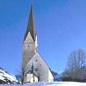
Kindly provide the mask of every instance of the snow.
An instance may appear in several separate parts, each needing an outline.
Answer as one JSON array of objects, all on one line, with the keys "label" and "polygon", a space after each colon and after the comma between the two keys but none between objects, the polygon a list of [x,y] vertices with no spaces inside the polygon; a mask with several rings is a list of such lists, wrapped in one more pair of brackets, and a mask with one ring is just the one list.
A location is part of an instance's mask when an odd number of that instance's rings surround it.
[{"label": "snow", "polygon": [[45,82],[40,82],[38,83],[34,83],[30,84],[32,83],[28,84],[24,84],[24,86],[86,86],[86,83],[74,82],[50,82],[52,83]]},{"label": "snow", "polygon": [[0,76],[0,80],[6,81],[3,79],[6,79],[2,76]]},{"label": "snow", "polygon": [[9,79],[7,80],[18,82],[18,81],[15,76],[14,76],[10,74],[0,67],[0,80],[5,81],[5,79]]},{"label": "snow", "polygon": [[37,83],[27,83],[23,85],[17,85],[19,84],[12,85],[7,84],[9,85],[6,84],[4,85],[0,85],[1,86],[86,86],[86,83],[74,82],[50,82],[52,83],[44,82],[39,82]]}]

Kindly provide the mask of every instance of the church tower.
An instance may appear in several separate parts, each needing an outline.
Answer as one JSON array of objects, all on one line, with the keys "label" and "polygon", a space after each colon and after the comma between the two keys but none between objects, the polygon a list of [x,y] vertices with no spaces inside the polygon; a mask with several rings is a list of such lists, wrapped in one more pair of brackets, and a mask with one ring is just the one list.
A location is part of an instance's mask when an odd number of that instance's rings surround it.
[{"label": "church tower", "polygon": [[31,6],[29,18],[26,32],[24,37],[23,44],[23,55],[22,70],[23,81],[24,83],[27,82],[31,83],[33,82],[37,82],[46,81],[50,82],[53,81],[53,76],[51,71],[49,67],[46,63],[42,58],[38,52],[38,46],[37,39],[37,35],[35,31],[34,24],[33,14],[33,10],[32,6]]},{"label": "church tower", "polygon": [[29,61],[35,54],[37,51],[38,44],[37,43],[37,36],[34,28],[34,24],[33,13],[33,9],[31,5],[31,8],[28,22],[27,28],[24,39],[23,44],[23,57],[24,55],[23,60],[23,67],[25,67]]}]

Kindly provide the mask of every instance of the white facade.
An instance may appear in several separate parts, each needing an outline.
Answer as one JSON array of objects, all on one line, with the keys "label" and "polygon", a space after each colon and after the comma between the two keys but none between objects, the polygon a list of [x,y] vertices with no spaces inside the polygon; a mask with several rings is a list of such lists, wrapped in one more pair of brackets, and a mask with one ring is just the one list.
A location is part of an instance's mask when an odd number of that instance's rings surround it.
[{"label": "white facade", "polygon": [[28,63],[25,69],[26,71],[26,73],[31,70],[31,67],[34,66],[34,67],[33,71],[36,76],[38,76],[40,82],[41,81],[46,81],[50,82],[53,81],[53,76],[48,66],[45,62],[41,57],[39,54],[40,53],[36,53]]},{"label": "white facade", "polygon": [[38,77],[33,74],[26,74],[25,81],[23,81],[27,83],[28,81],[29,83],[38,82]]}]

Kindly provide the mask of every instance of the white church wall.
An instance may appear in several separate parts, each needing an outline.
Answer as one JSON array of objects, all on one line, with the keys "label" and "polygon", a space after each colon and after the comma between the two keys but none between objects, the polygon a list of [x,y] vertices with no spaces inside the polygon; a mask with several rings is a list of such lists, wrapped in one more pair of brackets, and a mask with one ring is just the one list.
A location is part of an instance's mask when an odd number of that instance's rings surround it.
[{"label": "white church wall", "polygon": [[34,82],[38,82],[38,79],[35,75],[31,74],[26,74],[25,81],[24,82],[28,83],[26,82],[30,83]]},{"label": "white church wall", "polygon": [[38,69],[38,71],[34,71],[35,75],[36,73],[38,77],[39,76],[40,81],[50,81],[48,82],[53,81],[53,77],[49,68],[42,58],[40,56],[37,52],[33,57],[28,63],[27,68],[26,66],[26,71],[30,70],[31,68],[31,64],[33,64],[35,69]]},{"label": "white church wall", "polygon": [[35,54],[38,50],[38,44],[37,40],[37,36],[36,34],[35,46]]},{"label": "white church wall", "polygon": [[48,74],[50,75],[48,75],[49,77],[48,81],[51,82],[55,79],[54,78],[51,72],[50,73],[50,69]]}]

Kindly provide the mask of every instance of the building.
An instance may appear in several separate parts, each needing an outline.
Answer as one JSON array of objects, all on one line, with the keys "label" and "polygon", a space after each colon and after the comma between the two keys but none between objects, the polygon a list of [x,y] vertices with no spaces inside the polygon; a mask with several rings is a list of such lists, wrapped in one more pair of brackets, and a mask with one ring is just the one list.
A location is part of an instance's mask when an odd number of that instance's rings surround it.
[{"label": "building", "polygon": [[0,84],[11,84],[18,83],[18,81],[15,76],[10,74],[2,68],[0,66]]},{"label": "building", "polygon": [[31,7],[30,13],[29,18],[29,19],[26,32],[25,35],[23,43],[23,59],[22,68],[23,82],[26,82],[24,83],[28,82],[30,83],[35,82],[39,82],[44,81],[49,82],[53,81],[53,76],[49,67],[43,59],[38,52],[38,46],[37,39],[37,35],[34,28],[34,24],[33,13],[32,5]]}]

